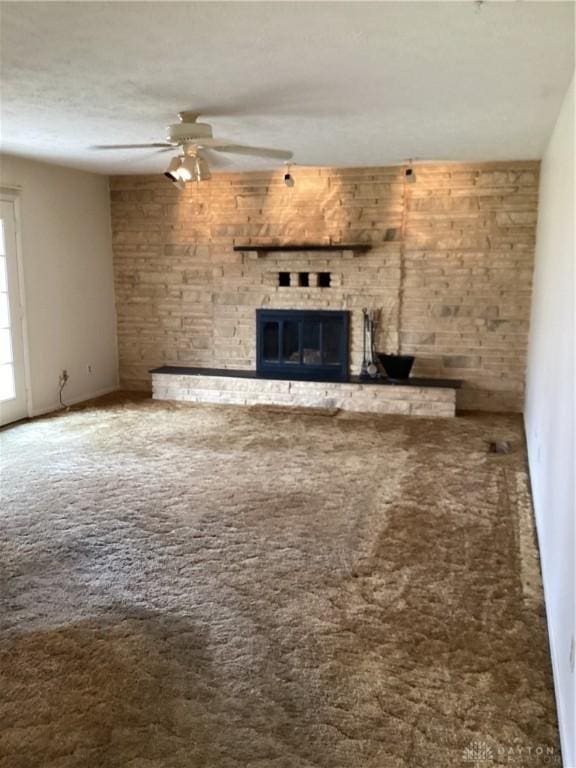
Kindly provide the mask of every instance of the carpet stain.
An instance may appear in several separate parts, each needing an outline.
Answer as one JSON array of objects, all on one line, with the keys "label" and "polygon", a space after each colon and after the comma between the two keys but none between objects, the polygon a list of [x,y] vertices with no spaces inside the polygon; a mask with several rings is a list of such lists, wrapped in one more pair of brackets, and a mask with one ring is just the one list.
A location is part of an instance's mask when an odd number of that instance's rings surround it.
[{"label": "carpet stain", "polygon": [[[177,404],[128,396],[112,397],[2,431],[2,510],[0,518],[0,762],[2,768],[434,768],[561,765],[541,584],[520,417],[483,414],[436,420],[396,417],[355,417],[275,409]],[[486,449],[492,440],[508,441],[509,454],[492,454]]]}]

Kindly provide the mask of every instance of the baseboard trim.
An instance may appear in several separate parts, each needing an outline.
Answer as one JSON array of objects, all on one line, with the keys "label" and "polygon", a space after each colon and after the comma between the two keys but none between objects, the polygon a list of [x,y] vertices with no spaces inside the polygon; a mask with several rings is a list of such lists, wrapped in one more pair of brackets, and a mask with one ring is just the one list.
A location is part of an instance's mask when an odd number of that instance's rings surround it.
[{"label": "baseboard trim", "polygon": [[547,565],[541,544],[541,515],[536,503],[536,498],[533,492],[531,452],[528,437],[528,430],[525,414],[523,420],[527,456],[528,474],[530,485],[530,493],[532,502],[541,569],[541,573],[546,617],[548,641],[554,685],[554,689],[562,758],[563,768],[576,768],[576,748],[573,735],[570,731],[570,725],[565,717],[564,704],[560,683],[560,676],[558,665],[559,654],[556,643],[556,637],[552,630],[553,625],[552,616],[549,608],[550,604],[547,573]]},{"label": "baseboard trim", "polygon": [[[564,712],[564,701],[561,693],[560,676],[558,666],[558,661],[560,655],[556,645],[556,636],[551,630],[552,624],[549,606],[546,571],[542,560],[542,577],[545,607],[548,629],[548,638],[554,684],[557,715],[562,757],[562,765],[566,768],[576,768],[576,754],[574,754],[574,736],[569,731],[570,726]],[[540,538],[539,531],[537,526],[537,534],[539,540]]]},{"label": "baseboard trim", "polygon": [[[66,401],[66,406],[76,405],[120,390],[120,385],[116,384],[116,385],[98,390],[91,393],[84,394],[78,397]],[[51,413],[64,410],[60,404],[57,402],[53,405],[45,408],[37,409],[33,409],[29,418],[33,418]]]},{"label": "baseboard trim", "polygon": [[558,683],[559,678],[558,663],[559,654],[556,650],[556,642],[555,637],[550,631],[550,626],[548,609],[546,597],[546,583],[544,577],[543,580],[546,609],[546,613],[548,621],[548,631],[552,670],[555,687],[555,695],[560,739],[562,756],[562,765],[566,768],[576,768],[576,754],[574,754],[573,746],[574,738],[571,734],[566,732],[567,728],[567,719],[564,714],[564,703],[563,698],[560,694],[560,689]]}]

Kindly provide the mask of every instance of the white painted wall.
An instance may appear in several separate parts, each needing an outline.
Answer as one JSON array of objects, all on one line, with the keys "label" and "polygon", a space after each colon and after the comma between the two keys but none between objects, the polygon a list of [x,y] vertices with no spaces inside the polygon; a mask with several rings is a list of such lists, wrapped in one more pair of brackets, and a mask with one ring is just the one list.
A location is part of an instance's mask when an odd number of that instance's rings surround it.
[{"label": "white painted wall", "polygon": [[[21,241],[29,359],[31,416],[58,408],[58,381],[61,370],[66,367],[70,377],[63,394],[66,403],[77,402],[118,387],[116,331],[108,182],[107,177],[4,155],[0,165],[0,184],[4,187],[20,187]],[[87,365],[92,365],[93,374],[88,373]]]},{"label": "white painted wall", "polygon": [[576,729],[574,657],[575,615],[575,448],[574,404],[575,386],[574,280],[575,275],[574,114],[574,80],[567,94],[542,163],[536,254],[528,362],[525,419],[531,478],[541,556],[552,658],[565,768],[576,768]]}]

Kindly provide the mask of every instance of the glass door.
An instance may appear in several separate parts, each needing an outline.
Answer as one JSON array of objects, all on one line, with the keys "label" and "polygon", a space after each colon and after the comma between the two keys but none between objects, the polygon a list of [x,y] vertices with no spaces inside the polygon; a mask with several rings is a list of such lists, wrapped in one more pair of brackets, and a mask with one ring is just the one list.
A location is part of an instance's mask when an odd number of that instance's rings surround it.
[{"label": "glass door", "polygon": [[314,310],[256,309],[256,371],[259,376],[292,380],[314,380],[319,381],[348,380],[349,370],[349,313],[345,310]]},{"label": "glass door", "polygon": [[24,362],[23,319],[16,246],[16,222],[14,201],[0,200],[0,426],[28,416]]}]

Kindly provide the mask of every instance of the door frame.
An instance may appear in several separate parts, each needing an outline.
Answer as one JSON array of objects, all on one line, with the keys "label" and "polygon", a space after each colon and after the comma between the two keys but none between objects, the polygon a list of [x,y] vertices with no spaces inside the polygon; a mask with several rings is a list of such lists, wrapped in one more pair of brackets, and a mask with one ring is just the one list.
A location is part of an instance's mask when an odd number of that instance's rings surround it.
[{"label": "door frame", "polygon": [[21,196],[22,188],[18,186],[0,186],[0,201],[12,204],[14,208],[15,230],[15,254],[19,286],[18,299],[21,310],[21,326],[23,349],[23,371],[25,392],[26,418],[30,418],[33,412],[31,390],[28,320],[25,290],[24,272],[21,225]]}]

